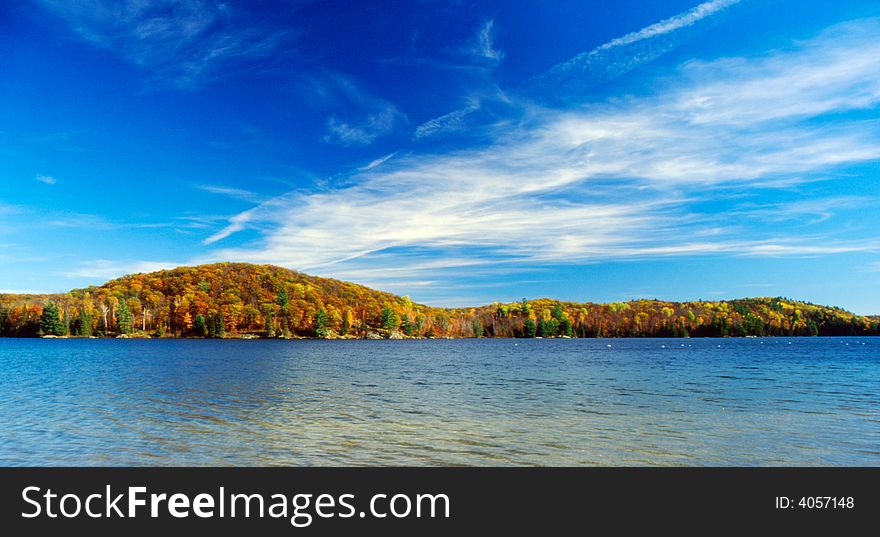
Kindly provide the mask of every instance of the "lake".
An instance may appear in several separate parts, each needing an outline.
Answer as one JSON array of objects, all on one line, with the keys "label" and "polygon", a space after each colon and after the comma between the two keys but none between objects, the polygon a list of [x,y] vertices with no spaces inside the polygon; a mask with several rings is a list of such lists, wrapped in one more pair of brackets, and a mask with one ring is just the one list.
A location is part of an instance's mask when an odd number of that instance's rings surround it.
[{"label": "lake", "polygon": [[880,338],[762,338],[758,339],[653,339],[328,341],[226,340],[0,339],[0,465],[804,465],[880,465]]}]

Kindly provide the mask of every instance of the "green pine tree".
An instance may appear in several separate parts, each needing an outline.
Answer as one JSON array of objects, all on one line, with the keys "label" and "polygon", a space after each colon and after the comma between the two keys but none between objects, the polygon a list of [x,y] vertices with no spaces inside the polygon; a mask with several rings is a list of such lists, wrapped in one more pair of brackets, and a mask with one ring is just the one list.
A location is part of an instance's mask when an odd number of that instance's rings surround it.
[{"label": "green pine tree", "polygon": [[573,335],[573,331],[571,321],[567,318],[563,318],[559,323],[559,334],[565,336],[571,337]]},{"label": "green pine tree", "polygon": [[538,325],[538,336],[545,337],[552,337],[556,335],[558,328],[558,322],[554,319],[542,319]]},{"label": "green pine tree", "polygon": [[282,286],[278,293],[277,302],[283,311],[285,311],[289,303],[289,295],[287,289]]},{"label": "green pine tree", "polygon": [[61,336],[65,334],[64,329],[64,325],[61,319],[58,307],[52,303],[47,303],[43,308],[39,324],[40,331],[45,335],[50,335]]},{"label": "green pine tree", "polygon": [[320,338],[325,338],[329,336],[329,314],[322,308],[317,311],[314,320],[314,331],[316,336]]},{"label": "green pine tree", "polygon": [[225,338],[226,332],[224,319],[222,313],[218,313],[215,320],[216,332],[216,338]]},{"label": "green pine tree", "polygon": [[537,329],[536,323],[531,319],[526,319],[523,323],[523,333],[524,337],[528,338],[532,338],[536,337]]},{"label": "green pine tree", "polygon": [[415,336],[420,326],[417,323],[413,322],[408,318],[402,321],[401,326],[402,331],[408,336]]},{"label": "green pine tree", "polygon": [[284,339],[290,339],[290,331],[288,319],[289,309],[289,294],[286,288],[282,286],[278,292],[276,301],[280,307],[282,335]]},{"label": "green pine tree", "polygon": [[92,325],[91,316],[84,310],[82,310],[79,315],[78,320],[77,318],[78,335],[85,337],[89,337],[92,336]]},{"label": "green pine tree", "polygon": [[351,328],[348,314],[347,314],[343,316],[343,317],[341,325],[340,334],[343,336],[347,335],[349,331]]},{"label": "green pine tree", "polygon": [[208,335],[207,325],[205,317],[200,313],[195,316],[193,327],[194,331],[198,336],[205,337]]},{"label": "green pine tree", "polygon": [[208,337],[211,338],[215,338],[217,335],[215,320],[213,315],[208,315],[206,320]]},{"label": "green pine tree", "polygon": [[564,311],[560,303],[556,303],[551,313],[553,320],[554,318],[557,322],[561,322],[565,317]]},{"label": "green pine tree", "polygon": [[473,323],[474,338],[482,338],[484,330],[482,323],[479,319],[474,319],[472,325]]},{"label": "green pine tree", "polygon": [[124,300],[120,300],[116,313],[116,317],[118,330],[120,334],[130,334],[133,329],[133,321],[131,313],[127,305]]},{"label": "green pine tree", "polygon": [[276,338],[275,325],[275,321],[274,316],[271,304],[265,308],[264,312],[265,326],[265,337],[270,338]]},{"label": "green pine tree", "polygon": [[382,328],[386,330],[394,330],[398,328],[399,324],[399,319],[396,313],[387,306],[385,306],[382,311],[380,316],[381,324]]}]

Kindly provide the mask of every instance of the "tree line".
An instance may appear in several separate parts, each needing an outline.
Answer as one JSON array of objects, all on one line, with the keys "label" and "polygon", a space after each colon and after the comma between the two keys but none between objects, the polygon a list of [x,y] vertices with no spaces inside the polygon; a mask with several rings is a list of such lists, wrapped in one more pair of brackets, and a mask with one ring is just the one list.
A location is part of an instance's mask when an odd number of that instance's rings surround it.
[{"label": "tree line", "polygon": [[220,263],[126,276],[100,286],[49,295],[0,295],[0,337],[66,336],[105,337],[133,335],[160,337],[255,337],[278,338],[305,337],[387,337],[395,335],[413,337],[675,337],[880,335],[880,318],[859,316],[841,309],[777,297],[719,301],[672,302],[656,300],[639,300],[606,304],[563,302],[545,299],[493,304],[474,308],[438,308],[417,304],[406,298],[347,282],[311,276],[279,267],[238,263]]}]

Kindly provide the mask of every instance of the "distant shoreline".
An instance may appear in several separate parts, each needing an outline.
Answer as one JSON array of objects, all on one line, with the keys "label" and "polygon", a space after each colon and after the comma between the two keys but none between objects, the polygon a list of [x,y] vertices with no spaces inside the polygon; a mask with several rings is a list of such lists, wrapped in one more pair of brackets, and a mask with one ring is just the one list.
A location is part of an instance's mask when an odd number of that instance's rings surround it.
[{"label": "distant shoreline", "polygon": [[667,340],[737,339],[786,339],[865,338],[871,338],[880,337],[874,333],[865,335],[818,335],[814,336],[802,335],[728,336],[611,336],[591,337],[536,337],[532,338],[520,337],[493,336],[473,337],[425,337],[400,335],[400,337],[317,337],[299,336],[286,338],[280,337],[271,338],[257,335],[244,335],[228,336],[221,338],[213,338],[193,336],[172,336],[130,335],[108,336],[79,336],[71,335],[57,336],[53,335],[33,336],[0,336],[0,339],[52,339],[75,340],[114,340],[118,339],[141,340],[200,340],[223,341],[384,341],[417,340],[443,341],[454,340],[597,340],[601,339],[628,340],[660,339]]},{"label": "distant shoreline", "polygon": [[860,316],[841,308],[780,297],[759,297],[724,300],[667,301],[655,298],[606,303],[578,302],[541,298],[454,308],[429,306],[398,295],[339,280],[308,275],[278,266],[241,263],[217,263],[123,276],[101,285],[50,295],[0,294],[0,337],[79,336],[151,338],[378,339],[567,338],[621,337],[628,338],[746,337],[751,336],[857,336],[880,335],[880,316]]}]

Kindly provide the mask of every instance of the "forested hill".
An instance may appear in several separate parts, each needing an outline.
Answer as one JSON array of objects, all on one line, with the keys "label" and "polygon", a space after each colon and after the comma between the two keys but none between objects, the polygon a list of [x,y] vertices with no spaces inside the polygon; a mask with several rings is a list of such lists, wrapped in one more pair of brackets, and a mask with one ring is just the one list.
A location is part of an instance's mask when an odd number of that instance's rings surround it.
[{"label": "forested hill", "polygon": [[311,276],[275,266],[237,263],[218,263],[121,277],[98,287],[73,290],[65,294],[37,295],[0,294],[0,336],[34,337],[39,336],[272,337],[647,337],[803,335],[880,335],[880,318],[858,316],[844,310],[780,298],[759,298],[724,301],[669,302],[656,300],[642,300],[604,304],[562,302],[546,299],[455,309],[437,308],[413,303],[409,298],[381,292],[357,284]]}]

